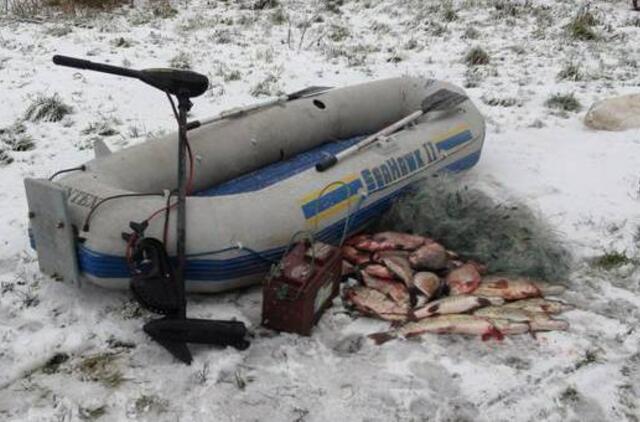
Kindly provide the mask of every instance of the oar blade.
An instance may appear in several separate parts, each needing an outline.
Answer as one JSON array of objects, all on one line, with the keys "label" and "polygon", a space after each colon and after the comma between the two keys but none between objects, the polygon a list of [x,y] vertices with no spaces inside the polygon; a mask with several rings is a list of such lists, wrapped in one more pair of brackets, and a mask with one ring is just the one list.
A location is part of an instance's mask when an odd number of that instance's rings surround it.
[{"label": "oar blade", "polygon": [[311,96],[316,95],[329,90],[333,88],[331,87],[315,86],[311,86],[292,93],[286,95],[288,101],[297,99]]},{"label": "oar blade", "polygon": [[439,111],[451,109],[459,105],[469,98],[465,95],[446,89],[441,89],[424,99],[421,105],[422,111],[425,113],[432,111]]}]

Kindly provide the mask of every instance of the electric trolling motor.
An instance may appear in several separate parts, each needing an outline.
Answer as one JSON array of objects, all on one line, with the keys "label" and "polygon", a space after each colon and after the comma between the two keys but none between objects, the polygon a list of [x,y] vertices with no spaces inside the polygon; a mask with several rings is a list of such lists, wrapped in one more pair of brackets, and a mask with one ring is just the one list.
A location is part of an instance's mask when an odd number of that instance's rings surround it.
[{"label": "electric trolling motor", "polygon": [[[193,359],[186,343],[198,343],[225,346],[229,345],[241,350],[247,349],[249,343],[245,338],[247,331],[244,323],[237,321],[190,319],[186,315],[185,280],[186,253],[186,212],[187,176],[186,159],[188,142],[187,137],[187,112],[193,107],[190,98],[203,94],[209,86],[208,77],[192,71],[167,68],[136,70],[98,63],[65,56],[55,55],[53,59],[54,64],[136,78],[166,93],[172,105],[179,129],[178,156],[177,236],[177,266],[172,264],[164,245],[157,239],[144,237],[144,232],[148,223],[130,223],[133,234],[123,235],[128,245],[133,244],[132,260],[135,264],[131,284],[132,291],[137,300],[145,307],[156,313],[165,314],[163,318],[151,321],[144,326],[145,332],[177,358],[189,365]],[[171,95],[178,99],[178,108],[176,112]],[[165,212],[169,212],[169,204]]]}]

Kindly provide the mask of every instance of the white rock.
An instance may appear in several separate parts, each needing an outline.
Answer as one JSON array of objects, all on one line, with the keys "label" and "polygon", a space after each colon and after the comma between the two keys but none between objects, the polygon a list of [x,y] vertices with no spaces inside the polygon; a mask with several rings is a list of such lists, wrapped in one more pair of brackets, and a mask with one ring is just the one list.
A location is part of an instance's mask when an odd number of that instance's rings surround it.
[{"label": "white rock", "polygon": [[594,103],[587,113],[584,119],[585,125],[593,129],[599,130],[620,131],[635,128],[640,128],[640,93],[611,98]]}]

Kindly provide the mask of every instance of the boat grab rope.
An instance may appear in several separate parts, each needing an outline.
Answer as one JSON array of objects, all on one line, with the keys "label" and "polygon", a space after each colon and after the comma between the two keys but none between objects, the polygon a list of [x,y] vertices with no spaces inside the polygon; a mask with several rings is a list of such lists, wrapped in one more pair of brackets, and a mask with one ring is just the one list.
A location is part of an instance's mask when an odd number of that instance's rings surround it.
[{"label": "boat grab rope", "polygon": [[132,197],[160,196],[166,195],[162,192],[155,192],[153,193],[138,193],[120,194],[107,197],[104,198],[94,204],[85,218],[82,228],[83,232],[88,232],[90,229],[90,222],[95,212],[100,206],[109,201],[116,199]]},{"label": "boat grab rope", "polygon": [[86,169],[86,164],[85,166],[84,164],[79,166],[67,169],[60,170],[56,172],[47,179],[51,181],[56,177],[62,174],[74,171],[85,171]]}]

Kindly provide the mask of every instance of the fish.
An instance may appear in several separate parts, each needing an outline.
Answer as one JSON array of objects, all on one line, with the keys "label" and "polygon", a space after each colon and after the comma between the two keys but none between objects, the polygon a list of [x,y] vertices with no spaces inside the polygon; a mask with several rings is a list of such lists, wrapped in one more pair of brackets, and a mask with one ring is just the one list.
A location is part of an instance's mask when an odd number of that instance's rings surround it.
[{"label": "fish", "polygon": [[343,258],[355,265],[362,265],[367,263],[371,261],[371,257],[369,253],[363,252],[358,250],[352,246],[347,245],[342,247]]},{"label": "fish", "polygon": [[[451,271],[446,277],[446,281],[450,289],[450,294],[453,295],[468,294],[474,292],[480,284],[482,278],[475,265],[467,263],[460,267]],[[484,296],[491,296],[489,295],[480,294]]]},{"label": "fish", "polygon": [[515,322],[530,322],[536,317],[535,313],[516,308],[511,308],[504,306],[489,306],[476,310],[473,315],[494,319],[502,319]]},{"label": "fish", "polygon": [[395,249],[396,245],[394,243],[386,241],[378,241],[371,239],[363,240],[355,244],[354,247],[360,250],[370,252],[375,252],[380,251],[391,250]]},{"label": "fish", "polygon": [[401,280],[404,282],[409,291],[412,305],[415,305],[416,301],[417,290],[413,284],[413,280],[414,272],[406,258],[395,256],[383,258],[384,265]]},{"label": "fish", "polygon": [[450,271],[452,271],[463,266],[466,263],[461,260],[453,258],[450,258],[447,262],[446,269]]},{"label": "fish", "polygon": [[412,267],[416,269],[433,270],[439,270],[445,268],[448,260],[446,249],[441,245],[435,242],[427,243],[411,253],[408,259]]},{"label": "fish", "polygon": [[488,270],[488,266],[487,265],[473,260],[468,260],[467,263],[472,265],[475,267],[479,274],[483,275],[487,274]]},{"label": "fish", "polygon": [[539,289],[543,296],[547,296],[560,295],[566,291],[566,287],[562,285],[556,284],[550,284],[545,282],[534,280],[528,280],[531,282]]},{"label": "fish", "polygon": [[[406,323],[397,329],[386,332],[375,333],[368,336],[378,345],[385,343],[395,338],[408,338],[418,336],[425,333],[448,334],[456,334],[479,335],[484,339],[495,337],[501,340],[502,334],[496,327],[495,323],[485,318],[478,317],[471,315],[444,315]],[[503,323],[504,327],[509,324]]]},{"label": "fish", "polygon": [[371,235],[367,234],[359,234],[351,236],[344,241],[344,245],[353,246],[354,246],[358,243],[365,240],[369,240],[372,238]]},{"label": "fish", "polygon": [[370,264],[365,267],[363,271],[368,274],[375,277],[392,280],[397,276],[385,266],[380,264]]},{"label": "fish", "polygon": [[570,325],[568,321],[559,319],[555,319],[547,317],[539,317],[529,322],[529,327],[531,332],[546,331],[565,331],[569,329]]},{"label": "fish", "polygon": [[426,297],[427,302],[436,296],[441,287],[441,281],[439,277],[435,274],[430,272],[419,272],[414,275],[413,281],[413,285]]},{"label": "fish", "polygon": [[389,321],[407,321],[409,316],[409,307],[399,305],[382,293],[374,289],[363,286],[357,286],[345,289],[344,297],[347,302],[351,304],[362,313],[368,315]]},{"label": "fish", "polygon": [[407,259],[399,256],[391,256],[383,259],[383,262],[389,270],[403,281],[408,287],[412,286],[414,272],[409,263]]},{"label": "fish", "polygon": [[383,259],[388,257],[397,256],[404,258],[408,258],[411,253],[410,251],[396,250],[386,250],[382,251],[376,251],[372,256],[372,261],[379,263],[383,263]]},{"label": "fish", "polygon": [[[493,324],[497,331],[503,335],[511,335],[522,334],[530,332],[530,327],[529,323],[522,322],[518,322],[510,320],[498,318],[489,318],[489,321]],[[503,339],[497,336],[495,337],[499,340]],[[489,338],[483,338],[483,340],[487,340]]]},{"label": "fish", "polygon": [[551,314],[557,314],[574,309],[574,306],[563,302],[541,298],[530,298],[532,299],[527,299],[511,302],[505,305],[504,307],[520,309],[531,312]]},{"label": "fish", "polygon": [[507,276],[497,276],[493,275],[483,277],[479,286],[474,290],[474,294],[482,296],[497,296],[510,301],[537,297],[541,297],[542,293],[538,287],[533,283],[523,278],[510,278]]},{"label": "fish", "polygon": [[389,242],[394,245],[394,249],[409,250],[414,250],[425,244],[427,239],[421,236],[389,231],[385,232],[381,232],[373,235],[373,240],[380,242]]},{"label": "fish", "polygon": [[458,295],[456,296],[448,296],[430,303],[420,308],[413,310],[412,315],[412,319],[418,320],[436,315],[451,314],[460,314],[473,311],[474,310],[486,306],[490,306],[491,302],[489,299],[481,297],[468,295]]},{"label": "fish", "polygon": [[341,274],[343,277],[352,275],[356,273],[356,267],[348,261],[344,259],[342,261],[342,270]]},{"label": "fish", "polygon": [[391,280],[387,280],[372,276],[363,271],[361,272],[363,283],[366,287],[376,290],[384,294],[390,298],[396,303],[403,306],[408,307],[410,302],[410,296],[408,291],[404,284]]},{"label": "fish", "polygon": [[492,320],[504,320],[512,322],[525,324],[527,329],[518,333],[512,332],[506,332],[509,331],[498,326],[496,327],[504,333],[518,334],[528,332],[566,330],[569,328],[569,324],[566,320],[552,319],[547,314],[542,312],[535,312],[527,311],[522,309],[505,306],[491,306],[476,310],[472,315],[488,318]]}]

